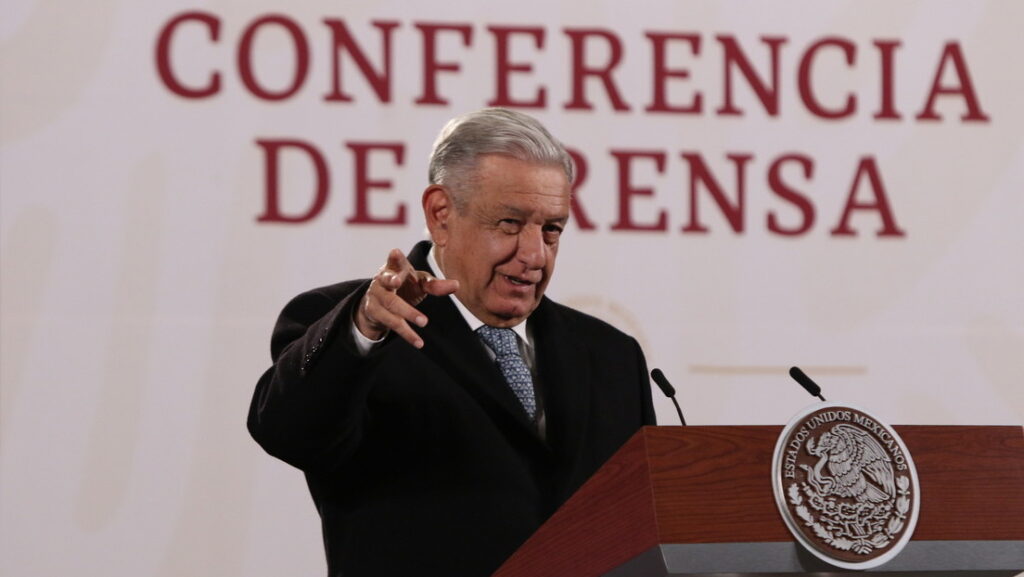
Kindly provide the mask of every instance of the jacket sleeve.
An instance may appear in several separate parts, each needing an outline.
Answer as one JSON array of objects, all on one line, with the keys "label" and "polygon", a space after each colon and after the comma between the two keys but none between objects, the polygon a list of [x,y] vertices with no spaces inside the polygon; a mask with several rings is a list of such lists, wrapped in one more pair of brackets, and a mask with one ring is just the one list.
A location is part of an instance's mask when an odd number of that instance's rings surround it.
[{"label": "jacket sleeve", "polygon": [[343,462],[359,444],[365,415],[365,402],[372,384],[372,369],[379,360],[381,345],[365,357],[358,354],[349,332],[353,310],[367,289],[368,281],[354,281],[307,292],[293,299],[283,310],[275,326],[271,342],[272,365],[258,381],[250,406],[247,423],[251,435],[269,453],[301,469],[308,471],[330,469]]}]

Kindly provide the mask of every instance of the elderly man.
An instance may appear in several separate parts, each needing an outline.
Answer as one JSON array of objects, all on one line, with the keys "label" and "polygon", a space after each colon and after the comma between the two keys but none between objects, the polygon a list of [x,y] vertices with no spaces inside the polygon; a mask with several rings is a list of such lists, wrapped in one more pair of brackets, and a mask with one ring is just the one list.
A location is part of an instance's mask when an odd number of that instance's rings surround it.
[{"label": "elderly man", "polygon": [[419,243],[407,256],[395,249],[373,279],[350,281],[309,291],[288,304],[278,320],[271,342],[273,364],[257,384],[248,419],[250,433],[268,452],[303,470],[321,518],[330,576],[430,575],[467,577],[489,575],[641,426],[654,423],[647,369],[638,342],[607,324],[544,298],[569,213],[573,165],[564,148],[533,117],[502,109],[486,109],[450,120],[435,143],[422,205],[431,241]]}]

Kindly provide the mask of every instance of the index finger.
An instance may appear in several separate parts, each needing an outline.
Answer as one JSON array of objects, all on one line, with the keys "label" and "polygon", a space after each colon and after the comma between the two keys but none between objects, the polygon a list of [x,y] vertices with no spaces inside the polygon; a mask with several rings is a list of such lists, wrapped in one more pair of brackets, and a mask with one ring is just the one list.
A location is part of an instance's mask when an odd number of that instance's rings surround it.
[{"label": "index finger", "polygon": [[398,249],[392,249],[389,253],[387,261],[380,271],[380,276],[385,282],[385,288],[391,291],[397,291],[406,280],[409,274],[414,273],[415,270],[402,251]]},{"label": "index finger", "polygon": [[389,252],[387,262],[385,266],[386,270],[394,272],[406,271],[414,269],[403,252],[399,249],[395,248]]}]

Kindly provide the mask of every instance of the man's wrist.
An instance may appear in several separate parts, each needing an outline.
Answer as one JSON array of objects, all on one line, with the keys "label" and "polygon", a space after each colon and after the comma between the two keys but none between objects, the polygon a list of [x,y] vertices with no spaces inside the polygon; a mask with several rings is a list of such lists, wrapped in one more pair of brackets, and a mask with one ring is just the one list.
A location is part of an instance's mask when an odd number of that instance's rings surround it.
[{"label": "man's wrist", "polygon": [[365,335],[359,327],[355,317],[350,322],[350,331],[358,352],[364,356],[370,352],[374,346],[381,343],[388,335],[388,331],[384,331],[377,339],[373,339]]}]

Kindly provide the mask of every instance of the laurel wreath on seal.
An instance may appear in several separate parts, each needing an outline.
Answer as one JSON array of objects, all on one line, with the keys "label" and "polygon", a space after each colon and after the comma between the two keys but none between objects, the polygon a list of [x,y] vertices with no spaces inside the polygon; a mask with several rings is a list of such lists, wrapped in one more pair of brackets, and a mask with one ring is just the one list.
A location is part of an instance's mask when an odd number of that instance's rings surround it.
[{"label": "laurel wreath on seal", "polygon": [[[896,479],[897,493],[894,510],[884,522],[884,528],[863,535],[853,536],[835,529],[843,525],[843,520],[837,512],[838,505],[835,499],[824,499],[819,495],[805,482],[802,487],[792,482],[788,487],[787,494],[797,516],[823,541],[836,549],[866,555],[889,545],[904,528],[910,505],[910,479],[906,476],[900,476]],[[807,505],[820,514],[817,520]],[[808,501],[806,505],[801,491],[807,495]]]}]

